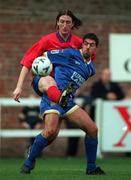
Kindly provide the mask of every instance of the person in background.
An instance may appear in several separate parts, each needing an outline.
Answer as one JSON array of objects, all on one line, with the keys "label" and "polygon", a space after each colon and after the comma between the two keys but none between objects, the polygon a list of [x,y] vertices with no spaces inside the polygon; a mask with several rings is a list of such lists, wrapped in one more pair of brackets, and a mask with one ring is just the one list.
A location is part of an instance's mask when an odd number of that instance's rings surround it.
[{"label": "person in background", "polygon": [[[27,106],[23,107],[21,112],[19,113],[18,118],[19,121],[23,128],[28,129],[41,129],[42,127],[42,122],[43,122],[39,115],[40,111],[39,113],[39,106],[29,105],[31,106]],[[29,140],[29,142],[27,144],[27,149],[25,153],[25,157],[26,156],[29,146],[33,144],[35,138],[33,137],[32,136]],[[32,93],[29,97],[29,99],[35,98],[37,97],[33,94]]]},{"label": "person in background", "polygon": [[122,89],[118,83],[114,82],[111,81],[111,73],[109,69],[110,68],[106,68],[104,69],[103,69],[101,73],[100,78],[98,81],[94,82],[93,86],[92,84],[90,95],[92,100],[92,104],[90,110],[90,117],[91,115],[92,119],[95,119],[95,105],[94,103],[97,98],[100,98],[106,100],[119,100],[123,99],[125,95]]}]

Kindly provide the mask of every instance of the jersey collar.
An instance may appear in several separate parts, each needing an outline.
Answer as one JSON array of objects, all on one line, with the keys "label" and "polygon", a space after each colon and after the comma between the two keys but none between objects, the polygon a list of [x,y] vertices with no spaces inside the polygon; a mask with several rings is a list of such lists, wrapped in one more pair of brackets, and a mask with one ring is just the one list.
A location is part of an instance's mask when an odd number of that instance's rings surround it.
[{"label": "jersey collar", "polygon": [[66,41],[64,40],[58,31],[57,30],[56,35],[57,37],[61,43],[68,42],[72,41],[71,40],[71,34],[70,34]]}]

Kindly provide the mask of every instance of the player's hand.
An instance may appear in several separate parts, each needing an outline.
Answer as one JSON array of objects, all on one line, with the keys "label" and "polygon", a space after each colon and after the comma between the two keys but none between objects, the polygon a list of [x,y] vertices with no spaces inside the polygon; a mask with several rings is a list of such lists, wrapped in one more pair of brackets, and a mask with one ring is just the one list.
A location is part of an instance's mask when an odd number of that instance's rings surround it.
[{"label": "player's hand", "polygon": [[19,99],[21,97],[22,89],[17,87],[14,91],[13,94],[13,99],[18,102],[20,102]]}]

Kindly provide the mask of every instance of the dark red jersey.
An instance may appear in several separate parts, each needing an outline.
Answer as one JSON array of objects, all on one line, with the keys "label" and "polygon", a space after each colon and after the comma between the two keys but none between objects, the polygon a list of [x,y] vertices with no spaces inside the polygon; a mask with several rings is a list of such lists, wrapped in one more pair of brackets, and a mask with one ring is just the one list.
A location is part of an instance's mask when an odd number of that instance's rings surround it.
[{"label": "dark red jersey", "polygon": [[75,48],[79,49],[81,48],[82,40],[81,38],[75,35],[71,34],[70,35],[67,40],[66,43],[63,39],[58,32],[53,32],[55,33],[49,34],[43,37],[30,48],[25,54],[20,63],[20,64],[25,66],[30,69],[32,65],[33,60],[37,57],[42,55],[44,51],[45,52],[50,50],[63,49],[71,47],[69,48]]}]

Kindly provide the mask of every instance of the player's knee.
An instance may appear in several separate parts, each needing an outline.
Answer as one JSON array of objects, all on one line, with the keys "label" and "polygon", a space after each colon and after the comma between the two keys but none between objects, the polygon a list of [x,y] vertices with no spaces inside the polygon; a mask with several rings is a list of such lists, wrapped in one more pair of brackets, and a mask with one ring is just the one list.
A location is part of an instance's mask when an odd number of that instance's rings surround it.
[{"label": "player's knee", "polygon": [[97,137],[98,129],[96,125],[95,125],[91,128],[90,129],[87,133],[88,134],[92,137],[95,138]]},{"label": "player's knee", "polygon": [[54,79],[50,76],[48,76],[40,78],[39,83],[38,82],[39,89],[41,92],[46,91],[47,91],[50,86],[56,86],[56,83]]},{"label": "player's knee", "polygon": [[58,134],[56,129],[52,128],[47,128],[49,129],[44,130],[44,136],[50,141],[54,140],[56,138],[57,134]]},{"label": "player's knee", "polygon": [[96,125],[95,125],[93,129],[92,127],[92,137],[95,137],[93,138],[97,137],[98,129]]}]

